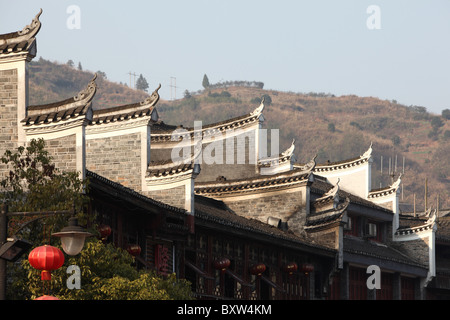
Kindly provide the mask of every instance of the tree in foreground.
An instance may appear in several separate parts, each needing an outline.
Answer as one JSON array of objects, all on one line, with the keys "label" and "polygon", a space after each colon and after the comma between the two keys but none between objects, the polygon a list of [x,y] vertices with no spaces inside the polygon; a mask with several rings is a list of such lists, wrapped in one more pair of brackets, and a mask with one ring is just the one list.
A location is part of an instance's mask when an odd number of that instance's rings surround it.
[{"label": "tree in foreground", "polygon": [[[177,280],[174,274],[164,279],[153,272],[143,271],[138,272],[134,266],[134,258],[128,252],[110,244],[106,245],[92,237],[80,254],[74,257],[66,257],[64,265],[59,269],[52,272],[51,293],[61,299],[187,299],[191,296],[189,281]],[[20,147],[14,152],[7,150],[0,160],[9,170],[9,174],[0,181],[0,202],[7,202],[10,211],[40,211],[71,210],[75,205],[80,223],[91,226],[89,232],[98,233],[93,218],[82,213],[88,201],[87,195],[88,183],[80,179],[78,172],[62,172],[56,168],[47,150],[43,139],[29,141],[28,147]],[[61,230],[67,223],[68,216],[61,215],[47,216],[43,215],[37,219],[30,217],[9,219],[9,236],[17,235],[33,243],[33,247],[49,244],[60,248],[59,239],[50,237],[51,233]],[[8,263],[9,280],[7,295],[8,299],[33,299],[49,292],[44,292],[39,270],[32,268],[25,254],[18,263]],[[81,271],[81,288],[68,290],[67,281],[71,275],[66,272],[69,265],[77,265]]]},{"label": "tree in foreground", "polygon": [[[175,273],[163,278],[152,271],[138,271],[134,266],[134,258],[127,251],[116,247],[112,244],[104,244],[99,240],[91,240],[86,243],[84,248],[78,256],[68,258],[63,267],[52,272],[52,285],[50,293],[44,292],[40,275],[40,271],[33,269],[27,260],[22,260],[22,276],[20,281],[14,282],[14,292],[21,292],[23,296],[17,298],[35,298],[47,294],[55,296],[62,300],[170,300],[191,299],[189,281],[176,279]],[[67,267],[71,265],[79,266],[81,273],[80,289],[68,289],[67,282],[71,282],[70,274],[66,273]]]}]

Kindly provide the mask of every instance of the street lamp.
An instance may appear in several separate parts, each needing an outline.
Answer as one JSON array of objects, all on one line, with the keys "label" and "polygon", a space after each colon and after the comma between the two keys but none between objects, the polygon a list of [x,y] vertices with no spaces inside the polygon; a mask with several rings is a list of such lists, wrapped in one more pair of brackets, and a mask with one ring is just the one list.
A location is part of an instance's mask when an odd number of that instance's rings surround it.
[{"label": "street lamp", "polygon": [[54,233],[53,232],[52,236],[59,237],[61,238],[62,247],[65,253],[69,255],[74,256],[81,252],[83,248],[86,238],[92,236],[92,234],[88,232],[82,227],[78,225],[78,220],[74,215],[69,219],[68,226],[63,228],[60,232]]},{"label": "street lamp", "polygon": [[31,248],[32,244],[27,241],[20,239],[18,239],[14,237],[15,238],[8,238],[6,242],[4,244],[0,245],[0,258],[5,260],[7,261],[14,262],[18,260],[22,254],[29,250]]},{"label": "street lamp", "polygon": [[68,255],[76,255],[83,249],[85,238],[93,235],[78,225],[78,221],[75,215],[75,207],[73,210],[37,212],[8,212],[8,207],[5,203],[0,203],[0,300],[5,300],[6,296],[6,275],[7,261],[16,261],[22,254],[28,250],[31,246],[27,241],[21,240],[14,238],[10,240],[7,238],[8,230],[8,217],[21,216],[37,216],[39,217],[30,221],[21,226],[20,230],[29,223],[39,219],[47,217],[49,215],[73,213],[73,215],[69,220],[69,225],[53,235],[61,238],[63,249]]}]

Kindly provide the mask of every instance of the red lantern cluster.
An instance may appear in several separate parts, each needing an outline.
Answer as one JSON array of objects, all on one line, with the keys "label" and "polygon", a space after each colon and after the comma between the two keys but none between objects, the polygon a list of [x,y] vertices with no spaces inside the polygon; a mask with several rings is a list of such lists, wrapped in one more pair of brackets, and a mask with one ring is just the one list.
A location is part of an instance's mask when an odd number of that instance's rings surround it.
[{"label": "red lantern cluster", "polygon": [[260,276],[266,269],[266,268],[265,264],[261,263],[253,265],[250,269],[250,273],[253,275],[257,275]]},{"label": "red lantern cluster", "polygon": [[217,270],[221,270],[223,273],[229,267],[231,263],[229,259],[227,258],[222,258],[214,261],[214,268]]},{"label": "red lantern cluster", "polygon": [[42,270],[41,275],[41,280],[51,281],[51,271],[60,268],[64,263],[64,255],[61,250],[55,247],[49,245],[45,245],[36,248],[31,251],[29,255],[28,259],[32,267],[39,270]]},{"label": "red lantern cluster", "polygon": [[131,244],[127,247],[127,251],[133,256],[137,256],[140,255],[141,251],[141,247],[137,244]]},{"label": "red lantern cluster", "polygon": [[298,270],[298,266],[295,262],[291,262],[291,263],[286,264],[283,269],[285,272],[291,275]]},{"label": "red lantern cluster", "polygon": [[301,267],[301,271],[307,274],[310,272],[314,271],[314,265],[307,263],[303,263]]},{"label": "red lantern cluster", "polygon": [[105,241],[109,235],[110,235],[112,231],[111,232],[111,227],[107,225],[101,225],[98,229],[98,230],[100,233],[101,240]]}]

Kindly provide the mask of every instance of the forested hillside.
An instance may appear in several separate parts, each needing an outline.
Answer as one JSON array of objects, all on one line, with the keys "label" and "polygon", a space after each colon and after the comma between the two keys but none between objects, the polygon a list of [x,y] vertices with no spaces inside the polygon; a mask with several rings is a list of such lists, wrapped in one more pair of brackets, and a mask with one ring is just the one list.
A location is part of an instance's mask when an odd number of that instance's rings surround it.
[{"label": "forested hillside", "polygon": [[[159,116],[167,123],[192,127],[195,120],[202,120],[204,124],[220,121],[250,112],[259,105],[261,98],[265,95],[266,106],[264,113],[266,120],[264,127],[268,129],[279,129],[280,139],[280,152],[288,147],[295,137],[295,153],[299,162],[306,162],[316,154],[318,162],[343,160],[361,155],[373,142],[373,189],[390,183],[389,169],[397,175],[404,171],[401,199],[405,210],[411,210],[415,193],[418,212],[423,209],[425,194],[425,180],[428,184],[428,203],[436,208],[438,194],[441,208],[450,207],[450,203],[447,199],[450,193],[450,164],[448,160],[450,153],[450,111],[446,110],[440,115],[429,114],[424,106],[406,106],[393,101],[382,100],[375,97],[342,96],[320,93],[298,93],[267,90],[258,81],[258,85],[246,86],[212,86],[194,94],[186,91],[183,99],[172,101],[161,100],[157,105]],[[65,64],[56,64],[41,58],[35,62],[30,63],[30,104],[41,104],[65,99],[73,95],[86,86],[93,74]],[[99,87],[94,102],[94,108],[102,108],[140,101],[146,97],[148,93],[108,81],[101,71],[97,82]],[[246,83],[229,81],[229,83]]]}]

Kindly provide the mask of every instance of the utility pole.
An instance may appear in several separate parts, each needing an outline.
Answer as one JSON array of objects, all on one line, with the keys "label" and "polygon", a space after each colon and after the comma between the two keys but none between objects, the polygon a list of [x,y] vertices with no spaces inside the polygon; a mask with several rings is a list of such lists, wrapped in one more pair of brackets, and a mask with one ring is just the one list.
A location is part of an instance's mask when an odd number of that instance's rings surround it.
[{"label": "utility pole", "polygon": [[[128,73],[130,77],[130,88],[134,88],[135,90],[136,86],[136,73],[133,72],[132,74],[131,71]],[[134,76],[134,86],[131,85],[132,81],[131,83],[131,76]]]},{"label": "utility pole", "polygon": [[[170,81],[171,95],[171,100],[176,100],[176,87],[177,89],[176,82],[176,77],[170,77]],[[174,91],[174,95],[172,94]]]}]

